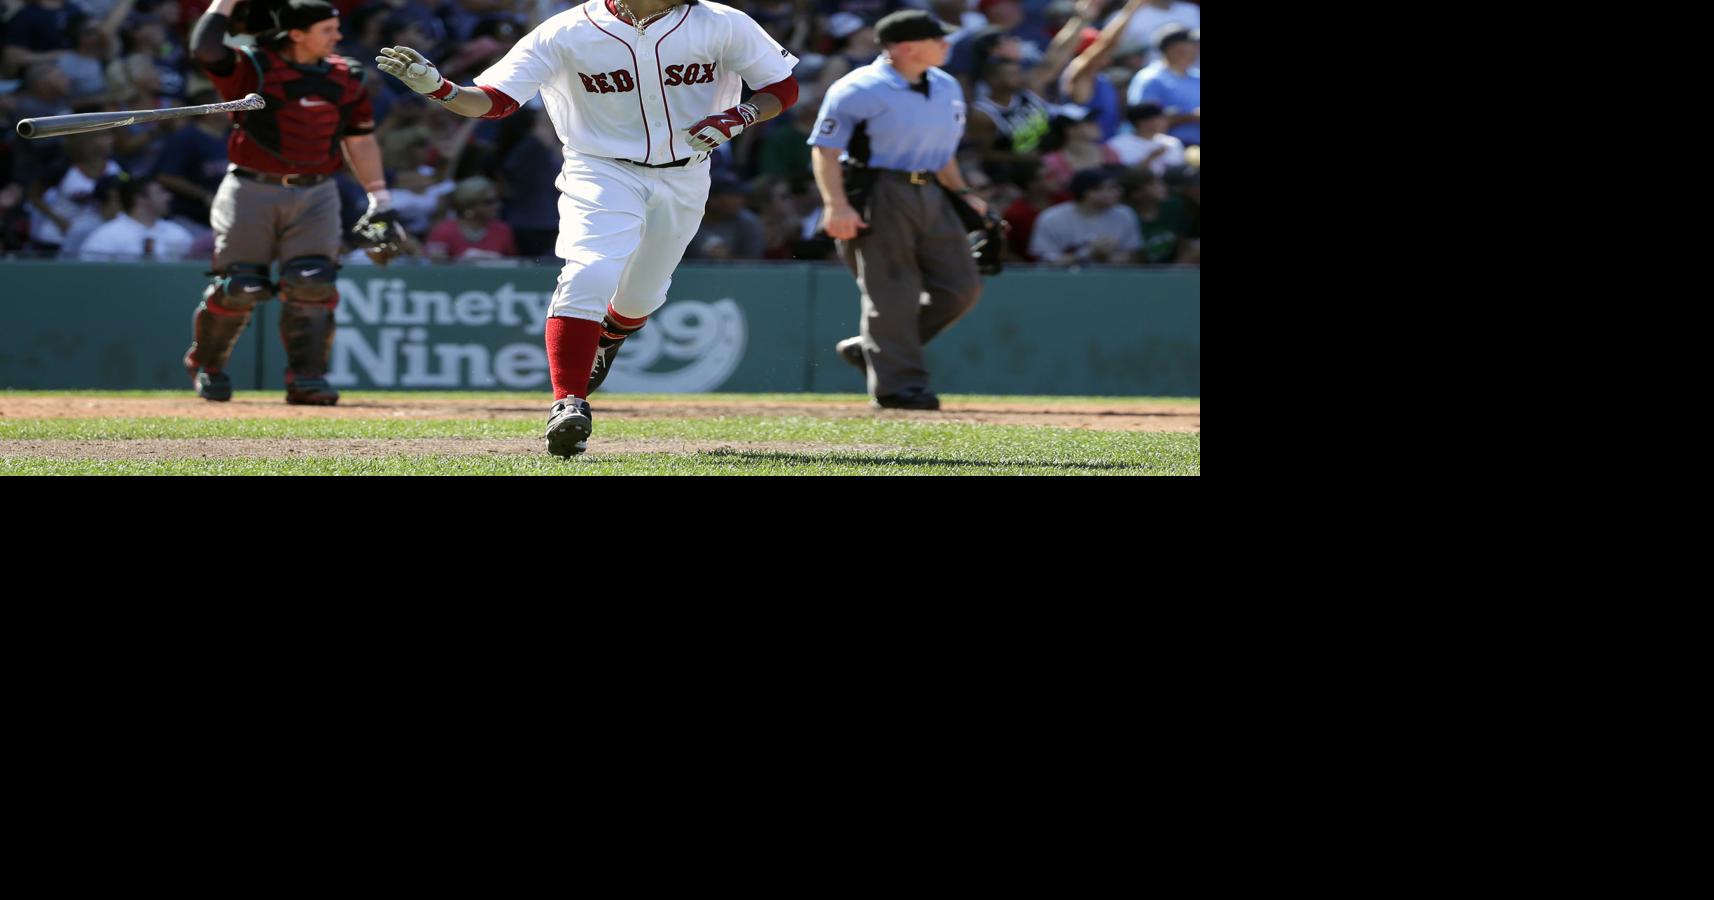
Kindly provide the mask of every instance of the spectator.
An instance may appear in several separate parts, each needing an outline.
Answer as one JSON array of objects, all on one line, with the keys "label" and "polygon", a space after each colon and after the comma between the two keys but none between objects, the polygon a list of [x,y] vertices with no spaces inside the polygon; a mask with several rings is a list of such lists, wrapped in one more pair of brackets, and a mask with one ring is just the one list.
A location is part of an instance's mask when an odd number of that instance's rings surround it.
[{"label": "spectator", "polygon": [[435,225],[425,243],[425,249],[430,258],[439,262],[510,258],[519,255],[511,225],[497,218],[501,203],[495,184],[487,178],[474,177],[459,182],[451,197],[455,217],[444,219]]},{"label": "spectator", "polygon": [[563,164],[562,145],[548,116],[539,110],[527,107],[518,114],[534,116],[529,132],[505,157],[500,176],[508,197],[506,218],[515,231],[515,238],[521,255],[528,258],[553,257],[558,234],[558,191],[555,183]]},{"label": "spectator", "polygon": [[95,229],[78,253],[83,261],[128,261],[151,260],[173,261],[185,258],[193,242],[193,236],[184,228],[163,218],[170,208],[171,196],[167,190],[151,179],[144,178],[122,181],[118,191],[124,211],[113,220]]},{"label": "spectator", "polygon": [[40,63],[55,63],[72,48],[74,34],[88,16],[81,8],[65,0],[26,0],[26,5],[21,8],[4,25],[4,70],[18,70]]},{"label": "spectator", "polygon": [[762,223],[756,215],[744,207],[749,187],[728,173],[721,173],[712,178],[707,209],[701,225],[686,251],[685,259],[763,259],[764,235]]},{"label": "spectator", "polygon": [[1199,43],[1190,31],[1169,25],[1156,41],[1163,59],[1138,72],[1130,84],[1127,93],[1127,101],[1132,107],[1151,102],[1161,104],[1169,118],[1169,133],[1187,147],[1200,144],[1200,70],[1194,64],[1198,54]]},{"label": "spectator", "polygon": [[979,99],[973,104],[976,114],[967,117],[966,140],[980,155],[984,166],[997,171],[1006,171],[1011,166],[1026,159],[1035,158],[1050,130],[1050,108],[1044,99],[1024,87],[1023,67],[1016,61],[998,58],[990,60],[984,74],[984,90],[978,90]]},{"label": "spectator", "polygon": [[[170,40],[166,22],[153,14],[136,17],[125,34],[128,52],[107,67],[108,94],[127,108],[158,107],[185,105],[187,58],[183,47]],[[145,65],[154,71],[152,79],[144,72]],[[172,10],[177,8],[166,5],[160,8]]]},{"label": "spectator", "polygon": [[818,110],[816,106],[799,103],[785,114],[766,125],[757,170],[759,175],[787,177],[809,171],[812,154],[807,141],[813,129]]},{"label": "spectator", "polygon": [[74,49],[60,56],[57,63],[67,75],[70,83],[70,102],[75,107],[99,105],[107,99],[107,84],[105,72],[109,53],[109,38],[98,23],[86,20],[79,25]]},{"label": "spectator", "polygon": [[[167,137],[155,175],[160,184],[174,195],[171,215],[182,225],[190,222],[199,224],[192,233],[207,229],[214,197],[220,186],[229,164],[227,142],[231,121],[227,115],[198,116]],[[218,96],[212,92],[201,92],[189,99],[196,105],[218,102]]]},{"label": "spectator", "polygon": [[1185,201],[1170,194],[1163,180],[1146,170],[1129,170],[1119,177],[1125,205],[1129,206],[1137,215],[1142,244],[1142,262],[1150,264],[1169,264],[1178,261],[1180,240],[1188,230],[1189,224]]},{"label": "spectator", "polygon": [[1057,191],[1067,190],[1074,174],[1120,164],[1118,154],[1100,142],[1100,125],[1091,118],[1076,118],[1087,114],[1075,107],[1062,108],[1062,114],[1052,120],[1050,145],[1057,148],[1043,157],[1044,170]]},{"label": "spectator", "polygon": [[29,230],[29,217],[24,205],[24,192],[18,184],[4,184],[0,189],[0,250],[8,253],[22,250],[27,246]]},{"label": "spectator", "polygon": [[834,42],[834,52],[829,55],[817,78],[816,96],[823,96],[831,85],[853,69],[870,64],[878,55],[881,49],[876,39],[873,26],[851,12],[837,12],[830,18],[828,31]]},{"label": "spectator", "polygon": [[1070,185],[1075,201],[1050,207],[1036,220],[1029,250],[1038,260],[1053,265],[1073,265],[1089,263],[1134,263],[1139,261],[1143,244],[1136,215],[1130,208],[1120,205],[1120,188],[1117,179],[1110,172],[1084,171],[1077,174]]},{"label": "spectator", "polygon": [[451,165],[444,159],[436,161],[436,152],[427,127],[415,126],[388,132],[380,138],[387,166],[392,172],[392,194],[393,204],[408,232],[421,237],[430,228],[441,199],[452,192],[457,185],[447,176]]},{"label": "spectator", "polygon": [[[1075,56],[1059,78],[1060,97],[1063,101],[1083,107],[1101,124],[1101,140],[1111,139],[1118,133],[1122,106],[1119,89],[1104,74],[1128,24],[1143,7],[1145,0],[1128,0],[1116,15],[1097,33],[1085,34],[1079,44]],[[1100,0],[1083,0],[1080,10],[1092,19],[1097,16]]]},{"label": "spectator", "polygon": [[[71,109],[64,99],[69,91],[69,80],[61,69],[51,61],[34,63],[26,72],[23,92],[15,96],[9,117],[14,124],[23,119],[70,114]],[[11,177],[15,183],[28,186],[59,161],[65,138],[15,141]]]},{"label": "spectator", "polygon": [[107,131],[70,135],[64,142],[66,162],[35,181],[30,190],[30,199],[34,214],[31,227],[31,241],[41,250],[57,252],[77,218],[98,215],[99,204],[93,195],[97,182],[104,177],[121,175],[123,170],[112,158],[113,138]]},{"label": "spectator", "polygon": [[120,175],[103,177],[96,183],[93,193],[97,206],[95,216],[81,216],[76,219],[66,234],[58,252],[59,258],[74,260],[79,258],[79,252],[91,234],[102,225],[116,218],[122,210],[118,187],[128,176]]},{"label": "spectator", "polygon": [[1145,45],[1152,48],[1157,45],[1156,36],[1164,26],[1175,25],[1186,30],[1200,29],[1200,9],[1198,5],[1180,0],[1147,0],[1125,26],[1120,43],[1127,46]]},{"label": "spectator", "polygon": [[1003,217],[1011,226],[1008,235],[1008,245],[1016,259],[1035,260],[1030,250],[1031,238],[1035,222],[1041,213],[1055,203],[1056,191],[1039,161],[1033,161],[1014,166],[1012,183],[1022,191],[1021,195],[1004,209]]},{"label": "spectator", "polygon": [[1164,176],[1168,168],[1185,165],[1184,146],[1178,139],[1164,133],[1168,120],[1162,107],[1154,102],[1128,109],[1127,116],[1134,133],[1115,136],[1106,143],[1118,156],[1120,163],[1128,167],[1143,167],[1156,176]]}]

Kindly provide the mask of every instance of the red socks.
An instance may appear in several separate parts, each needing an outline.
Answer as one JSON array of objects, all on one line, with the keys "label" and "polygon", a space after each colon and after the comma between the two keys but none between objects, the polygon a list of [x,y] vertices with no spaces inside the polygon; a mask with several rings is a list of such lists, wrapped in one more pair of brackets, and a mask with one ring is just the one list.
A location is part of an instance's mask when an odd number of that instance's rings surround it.
[{"label": "red socks", "polygon": [[545,340],[555,401],[570,396],[585,398],[602,330],[601,323],[582,319],[563,317],[551,317],[546,320]]}]

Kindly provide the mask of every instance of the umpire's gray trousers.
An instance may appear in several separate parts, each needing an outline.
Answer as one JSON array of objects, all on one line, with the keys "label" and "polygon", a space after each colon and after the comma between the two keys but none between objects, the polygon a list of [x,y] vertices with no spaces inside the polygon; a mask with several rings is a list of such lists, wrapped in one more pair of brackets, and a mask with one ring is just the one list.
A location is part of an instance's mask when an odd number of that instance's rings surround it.
[{"label": "umpire's gray trousers", "polygon": [[929,373],[924,364],[922,346],[969,311],[979,299],[981,283],[963,226],[949,199],[937,183],[912,184],[907,177],[883,172],[876,179],[867,216],[869,227],[854,240],[838,242],[841,257],[856,276],[861,293],[863,351],[867,360],[869,394],[875,398],[929,387]]}]

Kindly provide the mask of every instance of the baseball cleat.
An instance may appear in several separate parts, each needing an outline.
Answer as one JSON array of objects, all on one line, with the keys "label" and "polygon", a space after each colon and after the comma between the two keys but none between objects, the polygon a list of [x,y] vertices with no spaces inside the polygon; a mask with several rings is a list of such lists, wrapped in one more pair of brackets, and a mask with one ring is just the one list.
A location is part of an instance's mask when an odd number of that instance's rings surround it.
[{"label": "baseball cleat", "polygon": [[227,402],[232,398],[233,392],[230,377],[223,372],[200,372],[195,375],[194,384],[197,395],[203,399],[215,402]]},{"label": "baseball cleat", "polygon": [[876,397],[871,401],[871,405],[880,409],[924,410],[938,410],[941,402],[934,393],[925,389],[912,389],[895,394]]},{"label": "baseball cleat", "polygon": [[287,383],[286,402],[291,405],[333,406],[337,404],[339,397],[337,390],[324,378],[314,377],[299,377],[287,372]]},{"label": "baseball cleat", "polygon": [[592,431],[592,410],[587,401],[574,397],[567,397],[555,402],[551,410],[545,435],[548,453],[567,459],[587,450],[587,440]]},{"label": "baseball cleat", "polygon": [[839,341],[835,346],[835,350],[842,359],[862,372],[867,373],[867,364],[862,349],[862,339],[859,335]]}]

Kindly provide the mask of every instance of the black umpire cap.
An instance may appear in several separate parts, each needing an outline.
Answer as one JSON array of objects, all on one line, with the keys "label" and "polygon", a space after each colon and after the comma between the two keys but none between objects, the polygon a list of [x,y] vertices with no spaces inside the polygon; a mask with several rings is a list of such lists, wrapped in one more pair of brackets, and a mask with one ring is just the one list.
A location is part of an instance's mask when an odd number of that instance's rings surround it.
[{"label": "black umpire cap", "polygon": [[880,19],[875,28],[876,37],[883,45],[911,41],[944,38],[958,30],[942,22],[929,13],[921,10],[907,9],[892,13]]}]

